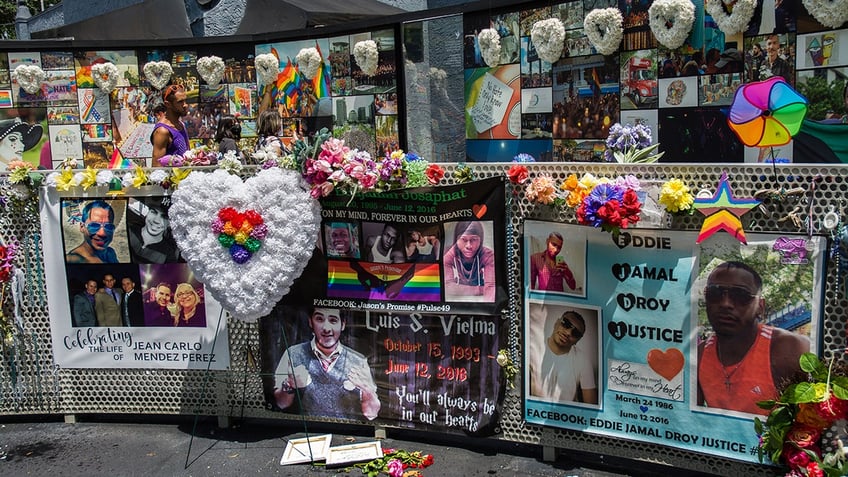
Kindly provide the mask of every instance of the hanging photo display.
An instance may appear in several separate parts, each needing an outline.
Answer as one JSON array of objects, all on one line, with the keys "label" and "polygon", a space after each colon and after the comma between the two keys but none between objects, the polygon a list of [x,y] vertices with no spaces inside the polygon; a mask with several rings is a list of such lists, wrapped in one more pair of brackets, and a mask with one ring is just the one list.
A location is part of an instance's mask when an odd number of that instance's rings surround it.
[{"label": "hanging photo display", "polygon": [[629,230],[617,236],[593,228],[549,222],[527,221],[524,233],[525,310],[524,333],[524,417],[528,423],[572,429],[664,445],[757,463],[757,436],[753,431],[753,418],[769,414],[755,403],[777,397],[780,383],[800,371],[799,355],[818,350],[826,240],[819,236],[779,234],[747,234],[747,246],[728,234],[714,234],[696,246],[697,233],[665,230]]},{"label": "hanging photo display", "polygon": [[274,311],[259,321],[263,384],[269,408],[314,416],[383,422],[402,427],[443,429],[477,435],[491,434],[498,421],[498,406],[505,386],[497,359],[499,349],[506,346],[507,321],[500,314],[507,301],[506,285],[504,183],[500,177],[459,185],[329,197],[322,200],[323,221],[316,251],[304,272]]},{"label": "hanging photo display", "polygon": [[170,196],[115,196],[109,197],[60,195],[55,189],[45,189],[41,197],[41,216],[46,277],[54,355],[57,365],[66,368],[109,368],[228,369],[229,361],[226,321],[220,305],[206,291],[183,260],[171,233],[168,211],[170,207]]}]

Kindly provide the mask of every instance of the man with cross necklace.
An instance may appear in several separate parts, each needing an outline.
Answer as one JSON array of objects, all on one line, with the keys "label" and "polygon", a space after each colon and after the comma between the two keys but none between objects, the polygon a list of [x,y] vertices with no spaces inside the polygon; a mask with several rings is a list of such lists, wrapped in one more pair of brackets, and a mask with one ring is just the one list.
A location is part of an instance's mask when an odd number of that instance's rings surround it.
[{"label": "man with cross necklace", "polygon": [[767,415],[770,411],[757,407],[756,402],[778,398],[780,385],[800,371],[799,359],[802,354],[810,351],[810,342],[807,337],[761,323],[765,309],[765,302],[762,296],[762,279],[754,269],[742,262],[728,261],[717,266],[708,277],[704,297],[708,319],[715,333],[699,345],[698,376],[698,405],[756,414]]}]

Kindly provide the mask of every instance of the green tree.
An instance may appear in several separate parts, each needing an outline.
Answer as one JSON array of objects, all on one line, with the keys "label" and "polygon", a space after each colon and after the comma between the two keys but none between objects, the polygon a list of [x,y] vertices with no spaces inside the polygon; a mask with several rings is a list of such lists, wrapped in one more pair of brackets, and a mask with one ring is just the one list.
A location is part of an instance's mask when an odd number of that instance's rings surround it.
[{"label": "green tree", "polygon": [[[17,0],[4,0],[0,2],[0,39],[16,39],[15,24],[15,19],[18,11]],[[26,3],[33,15],[41,12],[42,4],[45,9],[57,4],[61,3],[61,0],[26,0]]]},{"label": "green tree", "polygon": [[813,76],[808,78],[805,82],[798,82],[798,91],[809,100],[807,117],[812,120],[820,120],[825,119],[828,111],[842,113],[844,108],[843,97],[843,92],[845,84],[845,80],[840,78],[832,82],[828,82],[827,78],[822,76]]}]

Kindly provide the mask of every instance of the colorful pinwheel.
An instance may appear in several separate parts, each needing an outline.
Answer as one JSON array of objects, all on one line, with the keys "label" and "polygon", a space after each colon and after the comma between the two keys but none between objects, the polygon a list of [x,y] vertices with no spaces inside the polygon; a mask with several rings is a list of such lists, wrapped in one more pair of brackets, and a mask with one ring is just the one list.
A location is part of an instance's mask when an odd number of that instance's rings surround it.
[{"label": "colorful pinwheel", "polygon": [[745,146],[766,147],[786,145],[799,130],[807,111],[807,99],[794,90],[782,77],[776,76],[764,81],[750,83],[740,86],[737,90],[728,117],[728,124]]}]

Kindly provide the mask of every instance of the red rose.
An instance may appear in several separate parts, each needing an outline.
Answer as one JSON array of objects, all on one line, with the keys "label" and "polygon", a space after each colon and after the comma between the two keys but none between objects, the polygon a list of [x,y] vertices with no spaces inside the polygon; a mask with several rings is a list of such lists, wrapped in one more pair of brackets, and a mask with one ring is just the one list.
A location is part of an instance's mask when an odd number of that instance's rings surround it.
[{"label": "red rose", "polygon": [[622,226],[622,218],[619,204],[617,200],[611,200],[598,208],[597,214],[603,221],[606,225],[610,225],[618,227]]},{"label": "red rose", "polygon": [[441,181],[445,174],[444,170],[437,164],[430,164],[427,168],[425,173],[427,177],[430,184],[436,185]]},{"label": "red rose", "polygon": [[224,222],[231,221],[236,216],[237,212],[234,208],[230,207],[222,208],[218,213],[218,217]]},{"label": "red rose", "polygon": [[785,439],[787,441],[795,444],[801,448],[811,448],[817,445],[821,436],[821,430],[810,426],[795,424],[787,433]]},{"label": "red rose", "polygon": [[837,420],[846,418],[848,415],[848,402],[842,400],[831,394],[830,398],[823,402],[816,403],[814,408],[819,417],[826,422],[828,426]]},{"label": "red rose", "polygon": [[806,465],[807,477],[824,477],[825,475],[823,470],[822,470],[817,462],[811,462]]},{"label": "red rose", "polygon": [[782,456],[790,468],[794,470],[799,470],[812,461],[807,454],[802,450],[797,448],[790,444],[785,444],[783,450]]},{"label": "red rose", "polygon": [[508,171],[507,175],[511,183],[516,184],[522,184],[526,182],[529,177],[529,173],[526,167],[522,165],[513,165]]}]

